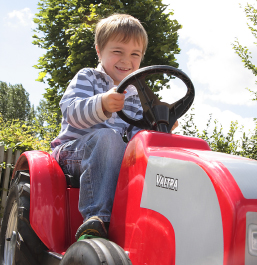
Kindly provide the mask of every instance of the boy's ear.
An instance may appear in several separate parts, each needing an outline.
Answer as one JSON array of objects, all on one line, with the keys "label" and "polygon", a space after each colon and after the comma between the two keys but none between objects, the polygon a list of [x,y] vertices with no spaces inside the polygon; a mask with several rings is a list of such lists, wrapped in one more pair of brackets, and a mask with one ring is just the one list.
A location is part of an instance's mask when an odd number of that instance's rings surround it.
[{"label": "boy's ear", "polygon": [[98,48],[98,45],[96,43],[95,48],[99,59],[100,61],[100,52]]}]

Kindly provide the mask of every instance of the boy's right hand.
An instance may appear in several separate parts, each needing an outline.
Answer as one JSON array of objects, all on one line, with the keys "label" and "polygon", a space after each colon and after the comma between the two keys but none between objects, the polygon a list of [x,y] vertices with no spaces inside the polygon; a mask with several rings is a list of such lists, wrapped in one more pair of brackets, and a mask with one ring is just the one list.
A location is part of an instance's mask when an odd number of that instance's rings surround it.
[{"label": "boy's right hand", "polygon": [[114,87],[108,91],[102,94],[102,108],[104,112],[107,111],[111,113],[116,112],[122,110],[124,106],[125,96],[126,91],[124,91],[124,94],[117,93],[116,90],[118,88]]}]

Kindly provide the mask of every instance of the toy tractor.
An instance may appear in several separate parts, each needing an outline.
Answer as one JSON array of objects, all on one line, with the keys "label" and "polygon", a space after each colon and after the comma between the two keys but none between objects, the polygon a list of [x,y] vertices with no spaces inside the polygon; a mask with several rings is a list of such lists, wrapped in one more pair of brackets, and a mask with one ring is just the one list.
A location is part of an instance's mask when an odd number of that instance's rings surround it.
[{"label": "toy tractor", "polygon": [[[127,145],[118,180],[109,230],[109,240],[98,238],[85,238],[75,242],[75,232],[83,220],[78,210],[79,187],[71,186],[70,176],[65,176],[57,162],[48,153],[40,151],[25,152],[20,157],[14,169],[2,224],[0,242],[0,265],[11,265],[49,265],[101,265],[130,265],[252,265],[257,264],[257,162],[249,159],[220,153],[212,152],[206,142],[197,138],[182,136],[168,133],[175,121],[188,110],[194,100],[194,88],[192,82],[181,70],[168,66],[151,66],[139,70],[125,78],[118,87],[118,92],[122,93],[130,83],[137,88],[144,111],[143,120],[132,120],[123,110],[117,114],[127,122],[142,128]],[[151,74],[170,74],[181,79],[187,87],[187,93],[183,98],[172,104],[162,103],[149,88],[146,79]]]}]

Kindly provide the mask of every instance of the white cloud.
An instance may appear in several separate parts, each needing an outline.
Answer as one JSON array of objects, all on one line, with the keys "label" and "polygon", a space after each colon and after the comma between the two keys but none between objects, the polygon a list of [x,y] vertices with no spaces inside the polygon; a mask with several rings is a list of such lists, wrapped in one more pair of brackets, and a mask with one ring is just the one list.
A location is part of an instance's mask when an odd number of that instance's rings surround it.
[{"label": "white cloud", "polygon": [[21,10],[13,10],[12,12],[8,13],[6,18],[5,19],[6,24],[11,27],[28,26],[33,26],[33,22],[32,19],[34,15],[31,11],[30,8],[25,8]]},{"label": "white cloud", "polygon": [[[256,91],[255,76],[247,69],[245,69],[240,57],[235,52],[231,46],[237,37],[241,45],[246,46],[252,51],[253,63],[257,58],[257,52],[255,44],[256,40],[252,35],[247,25],[248,21],[245,14],[244,9],[247,3],[252,4],[256,7],[256,0],[217,0],[212,2],[204,0],[164,0],[163,2],[170,5],[169,8],[174,10],[174,14],[173,19],[177,19],[183,27],[179,32],[179,42],[182,47],[181,54],[177,56],[180,67],[191,79],[194,84],[196,92],[195,103],[195,118],[196,124],[199,129],[204,129],[208,120],[210,112],[222,125],[225,131],[229,129],[231,121],[238,121],[240,125],[244,125],[246,130],[253,128],[253,117],[256,117],[257,107],[257,103],[250,100],[252,96],[245,88]],[[244,106],[248,108],[248,113],[242,112]],[[238,109],[234,106],[241,106],[240,111],[233,112]],[[213,102],[211,106],[207,103]],[[241,4],[242,8],[240,8],[239,3]]]},{"label": "white cloud", "polygon": [[[237,121],[241,126],[245,124],[247,129],[253,128],[253,117],[244,118],[240,115],[236,114],[229,110],[220,110],[219,106],[214,107],[207,104],[206,101],[209,97],[204,91],[196,91],[193,108],[194,107],[195,118],[197,126],[199,125],[199,129],[202,130],[204,129],[207,123],[210,114],[213,114],[213,119],[217,119],[222,125],[228,131],[231,121]],[[170,104],[176,101],[184,96],[186,92],[186,88],[184,84],[176,82],[171,84],[171,89],[162,89],[159,93],[162,97],[162,101],[166,102]]]},{"label": "white cloud", "polygon": [[183,27],[183,29],[179,31],[179,34],[182,39],[187,39],[188,42],[203,48],[207,52],[211,52],[216,49],[229,39],[233,39],[238,36],[246,37],[248,34],[244,32],[247,27],[246,22],[247,22],[243,8],[239,8],[239,2],[243,7],[248,3],[256,4],[256,0],[217,0],[212,2],[204,0],[196,0],[192,1],[188,0],[181,1],[181,0],[165,0],[162,2],[169,4],[170,8],[174,10],[174,16]]},{"label": "white cloud", "polygon": [[190,76],[193,81],[201,84],[206,94],[206,98],[223,103],[234,105],[250,105],[254,103],[249,100],[251,95],[245,88],[255,89],[255,77],[249,70],[245,69],[239,57],[233,52],[232,47],[229,49],[225,49],[215,53],[204,53],[204,50],[193,48],[187,52],[188,58],[187,67],[190,73]]},{"label": "white cloud", "polygon": [[[224,1],[222,0],[211,2],[203,0],[187,1],[182,1],[174,0],[171,4],[175,14],[183,27],[180,33],[181,40],[182,40],[192,47],[187,52],[187,67],[189,71],[189,75],[193,81],[203,85],[207,96],[213,100],[233,105],[252,104],[249,93],[245,88],[255,89],[255,78],[253,74],[245,68],[239,57],[232,48],[232,44],[236,37],[245,45],[254,51],[256,47],[252,45],[255,40],[247,27],[247,22],[243,8],[239,8],[239,1],[231,0]],[[246,6],[246,0],[240,0],[242,6]]]},{"label": "white cloud", "polygon": [[[179,32],[179,42],[185,47],[177,59],[187,63],[183,65],[179,61],[181,69],[186,72],[193,82],[195,87],[196,93],[194,105],[194,120],[197,127],[201,132],[205,128],[210,114],[223,126],[224,133],[228,132],[230,127],[231,121],[238,121],[240,127],[244,125],[244,131],[252,130],[254,126],[253,118],[255,113],[250,117],[243,114],[239,114],[229,110],[229,106],[242,105],[249,106],[257,103],[250,100],[251,96],[246,87],[255,90],[255,77],[249,70],[245,69],[241,60],[232,48],[232,44],[237,36],[242,45],[249,47],[251,51],[257,48],[252,44],[255,40],[252,36],[247,26],[247,22],[243,8],[239,8],[239,2],[245,7],[247,0],[217,0],[213,2],[202,0],[189,1],[173,0],[171,1],[166,1],[174,11],[174,16],[183,27]],[[162,97],[170,103],[182,95],[177,91],[181,90],[181,85],[177,85],[173,93],[163,90]],[[220,103],[227,104],[228,110],[219,108]],[[215,103],[211,105],[207,104],[210,100]]]}]

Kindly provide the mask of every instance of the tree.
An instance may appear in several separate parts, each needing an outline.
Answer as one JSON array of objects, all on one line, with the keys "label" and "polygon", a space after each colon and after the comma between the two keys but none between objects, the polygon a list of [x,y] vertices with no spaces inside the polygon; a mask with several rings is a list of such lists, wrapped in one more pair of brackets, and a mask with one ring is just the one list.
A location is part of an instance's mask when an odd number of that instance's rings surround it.
[{"label": "tree", "polygon": [[50,146],[49,142],[50,142],[48,138],[44,139],[39,139],[37,129],[38,129],[35,124],[29,125],[18,119],[4,121],[0,113],[0,145],[4,145],[5,149],[13,148],[13,151],[18,150],[22,152],[32,150],[37,150],[50,151]]},{"label": "tree", "polygon": [[256,118],[254,119],[255,123],[255,127],[254,131],[247,134],[244,131],[243,136],[241,139],[242,143],[241,145],[241,149],[239,152],[240,155],[245,157],[257,160],[257,120]]},{"label": "tree", "polygon": [[[256,128],[255,135],[251,134],[247,136],[245,132],[241,133],[244,135],[240,138],[236,139],[235,135],[239,128],[237,120],[231,122],[229,130],[227,134],[224,134],[223,127],[217,120],[213,120],[211,113],[210,115],[205,128],[200,132],[194,122],[194,108],[191,108],[190,112],[186,113],[180,122],[181,134],[193,137],[197,137],[205,140],[213,151],[231,154],[235,155],[239,155],[255,159],[257,159],[256,152],[255,150],[255,154],[250,154],[253,143],[257,141],[256,134],[257,136],[257,125]],[[243,128],[239,129],[242,130]]]},{"label": "tree", "polygon": [[[171,20],[172,12],[164,12],[168,5],[164,5],[161,0],[102,0],[40,0],[38,4],[39,6],[39,12],[33,21],[38,25],[35,32],[33,44],[45,49],[46,53],[39,59],[38,63],[35,67],[41,71],[37,80],[43,82],[47,82],[49,86],[44,95],[50,109],[56,112],[59,112],[59,102],[69,82],[73,77],[77,71],[84,67],[96,67],[98,60],[94,47],[94,32],[95,26],[98,20],[113,13],[126,13],[137,17],[142,23],[148,33],[149,39],[149,46],[143,62],[141,66],[157,64],[165,64],[178,67],[175,57],[180,51],[178,44],[178,36],[177,32],[181,27],[176,20]],[[167,79],[162,78],[162,83],[168,83]]]},{"label": "tree", "polygon": [[[247,47],[245,46],[243,47],[240,43],[238,39],[236,39],[236,40],[233,44],[233,48],[240,57],[241,58],[243,63],[244,63],[245,68],[251,70],[254,75],[257,76],[257,69],[256,65],[252,62],[252,58],[251,53]],[[257,9],[254,8],[253,5],[247,4],[244,10],[245,13],[247,18],[250,22],[251,23],[247,23],[248,27],[255,38],[257,38],[257,27],[256,29],[257,21]],[[248,89],[254,96],[253,100],[257,100],[257,91],[253,91],[249,89]],[[253,44],[257,45],[257,42]]]},{"label": "tree", "polygon": [[56,137],[60,130],[60,120],[57,119],[57,114],[49,112],[46,101],[41,100],[39,105],[35,110],[33,105],[30,109],[29,93],[25,90],[21,84],[11,85],[0,81],[0,144],[3,144],[7,148],[11,147],[14,150],[26,151],[33,150],[38,150],[51,151],[50,146],[50,142]]},{"label": "tree", "polygon": [[18,119],[22,121],[26,121],[31,120],[31,108],[29,98],[29,93],[25,90],[21,84],[11,85],[12,84],[7,85],[7,83],[3,82],[0,81],[0,113],[2,116],[3,121]]},{"label": "tree", "polygon": [[35,124],[38,138],[49,142],[49,148],[50,146],[50,142],[59,134],[61,127],[61,120],[57,117],[57,113],[49,110],[48,104],[46,100],[40,100],[39,106],[37,107],[35,117]]}]

